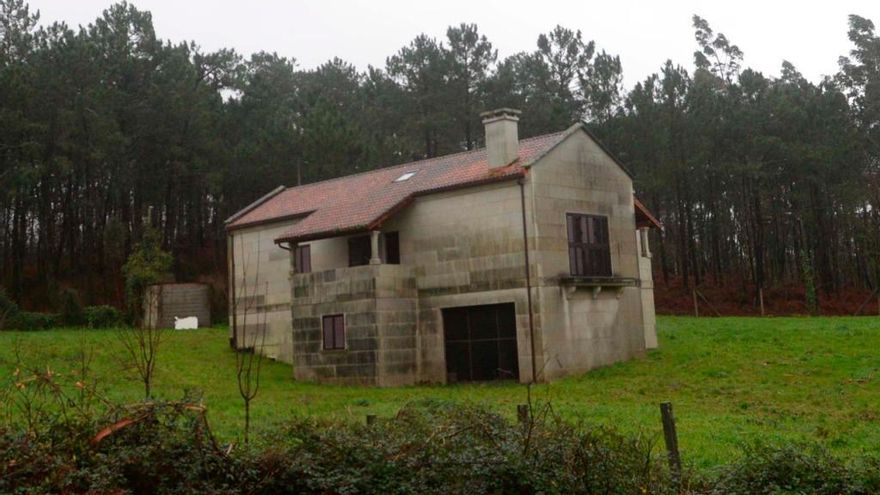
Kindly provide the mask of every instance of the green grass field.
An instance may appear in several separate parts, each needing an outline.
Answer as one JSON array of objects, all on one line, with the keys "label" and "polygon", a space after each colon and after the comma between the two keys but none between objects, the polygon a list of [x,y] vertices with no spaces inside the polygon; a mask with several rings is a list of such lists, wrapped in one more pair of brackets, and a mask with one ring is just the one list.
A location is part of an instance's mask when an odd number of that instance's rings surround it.
[{"label": "green grass field", "polygon": [[[721,464],[737,453],[741,444],[759,440],[803,440],[820,442],[841,454],[864,452],[880,455],[880,318],[709,318],[661,317],[658,323],[660,348],[639,359],[533,388],[533,398],[550,402],[556,411],[570,420],[611,425],[625,431],[660,438],[659,401],[674,402],[683,456],[700,467]],[[330,386],[294,382],[290,366],[269,361],[264,367],[262,389],[254,404],[254,423],[258,431],[295,416],[308,415],[363,422],[365,414],[391,415],[408,402],[427,398],[483,404],[513,417],[516,405],[526,400],[526,387],[512,383],[446,386],[419,386],[391,389]],[[236,438],[244,419],[235,381],[234,353],[228,348],[225,328],[169,333],[160,355],[156,379],[156,396],[175,400],[192,390],[204,397],[214,429],[225,439]],[[21,360],[31,366],[48,366],[61,373],[75,371],[82,336],[94,353],[93,370],[105,395],[117,401],[137,401],[143,396],[140,383],[121,370],[121,347],[113,331],[65,329],[30,333],[0,332],[0,376],[9,380],[14,367],[16,347]]]}]

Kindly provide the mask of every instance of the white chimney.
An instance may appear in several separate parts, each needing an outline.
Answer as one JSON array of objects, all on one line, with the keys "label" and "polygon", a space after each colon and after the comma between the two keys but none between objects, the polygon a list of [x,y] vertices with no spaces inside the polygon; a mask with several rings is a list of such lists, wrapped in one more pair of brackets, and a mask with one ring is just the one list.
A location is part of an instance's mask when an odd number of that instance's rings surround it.
[{"label": "white chimney", "polygon": [[502,167],[510,164],[518,158],[518,116],[522,112],[518,110],[507,108],[503,108],[481,113],[485,130],[485,137],[488,162],[490,168]]}]

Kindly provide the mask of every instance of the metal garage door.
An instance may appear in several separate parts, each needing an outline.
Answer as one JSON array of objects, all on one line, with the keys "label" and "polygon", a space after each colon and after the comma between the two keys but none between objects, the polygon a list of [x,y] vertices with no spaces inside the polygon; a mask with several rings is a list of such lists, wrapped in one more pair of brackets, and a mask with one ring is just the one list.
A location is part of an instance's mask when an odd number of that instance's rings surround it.
[{"label": "metal garage door", "polygon": [[464,381],[481,381],[503,379],[519,379],[517,348],[515,307],[513,303],[463,307],[443,309],[447,378],[449,382]]}]

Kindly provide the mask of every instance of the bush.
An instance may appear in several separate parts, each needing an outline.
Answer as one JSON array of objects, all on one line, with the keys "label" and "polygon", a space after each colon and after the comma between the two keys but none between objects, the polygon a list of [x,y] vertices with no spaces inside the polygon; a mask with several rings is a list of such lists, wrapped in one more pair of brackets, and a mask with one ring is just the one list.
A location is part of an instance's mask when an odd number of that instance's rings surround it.
[{"label": "bush", "polygon": [[816,445],[786,445],[780,446],[756,445],[748,448],[739,460],[723,469],[710,494],[715,495],[776,495],[787,494],[810,495],[864,495],[880,493],[880,463],[870,459],[847,464]]},{"label": "bush", "polygon": [[86,324],[91,328],[109,328],[122,325],[124,318],[122,312],[111,306],[102,305],[98,306],[88,306],[83,311]]},{"label": "bush", "polygon": [[55,314],[19,311],[18,313],[7,325],[9,329],[19,330],[24,331],[43,330],[57,326],[59,322],[59,317]]},{"label": "bush", "polygon": [[[405,407],[397,416],[369,426],[301,420],[280,429],[264,432],[265,444],[221,446],[211,434],[204,408],[187,400],[180,402],[150,402],[129,406],[112,406],[102,415],[79,414],[94,408],[66,408],[67,413],[38,415],[0,429],[0,493],[212,493],[311,494],[346,493],[394,495],[462,493],[475,494],[520,494],[759,495],[856,495],[880,493],[880,463],[867,459],[845,463],[814,446],[751,447],[740,460],[698,483],[688,470],[679,487],[671,479],[661,453],[642,437],[626,436],[606,428],[588,428],[564,423],[544,411],[524,423],[511,423],[485,409],[434,402]],[[54,376],[36,369],[22,393],[39,383],[61,403],[72,403]],[[32,398],[45,397],[34,390]]]},{"label": "bush", "polygon": [[395,418],[374,426],[339,426],[302,422],[290,426],[284,434],[275,436],[272,446],[263,451],[257,464],[273,474],[265,480],[261,493],[408,493],[419,494],[470,493],[483,494],[506,493],[546,493],[665,494],[675,493],[660,454],[644,439],[627,437],[608,429],[577,427],[551,417],[545,417],[530,424],[512,424],[499,416],[480,408],[444,405],[403,409]]},{"label": "bush", "polygon": [[123,266],[123,273],[125,280],[127,309],[130,320],[136,324],[141,322],[145,292],[148,286],[174,279],[171,273],[173,262],[173,256],[162,249],[162,232],[152,227],[145,227],[141,241],[136,245]]},{"label": "bush", "polygon": [[18,306],[7,294],[4,288],[0,285],[0,330],[9,329],[15,321],[18,316],[20,311]]},{"label": "bush", "polygon": [[78,293],[75,289],[68,288],[60,291],[59,298],[59,321],[61,325],[68,326],[78,326],[82,325],[86,322],[85,317]]},{"label": "bush", "polygon": [[9,298],[4,289],[0,286],[0,330],[21,330],[26,331],[47,329],[56,326],[59,321],[58,315],[32,312],[21,311],[17,304]]},{"label": "bush", "polygon": [[[0,492],[81,493],[87,492],[320,494],[337,493],[391,494],[500,493],[540,493],[674,494],[662,465],[649,444],[606,430],[581,430],[552,421],[535,423],[534,428],[512,423],[479,408],[446,406],[412,407],[403,410],[397,417],[371,426],[301,421],[271,434],[271,444],[238,447],[230,453],[213,439],[201,408],[181,403],[147,403],[127,408],[117,408],[100,420],[59,422],[32,435],[0,431]],[[107,433],[95,442],[96,431]]]}]

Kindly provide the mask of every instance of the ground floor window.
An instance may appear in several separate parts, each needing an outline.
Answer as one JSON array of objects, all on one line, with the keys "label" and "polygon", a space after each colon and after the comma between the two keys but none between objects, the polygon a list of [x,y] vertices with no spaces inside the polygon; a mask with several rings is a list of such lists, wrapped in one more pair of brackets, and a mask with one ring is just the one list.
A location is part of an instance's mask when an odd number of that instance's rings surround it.
[{"label": "ground floor window", "polygon": [[345,349],[345,328],[344,315],[326,315],[322,317],[323,335],[323,346],[324,350],[338,350]]}]

